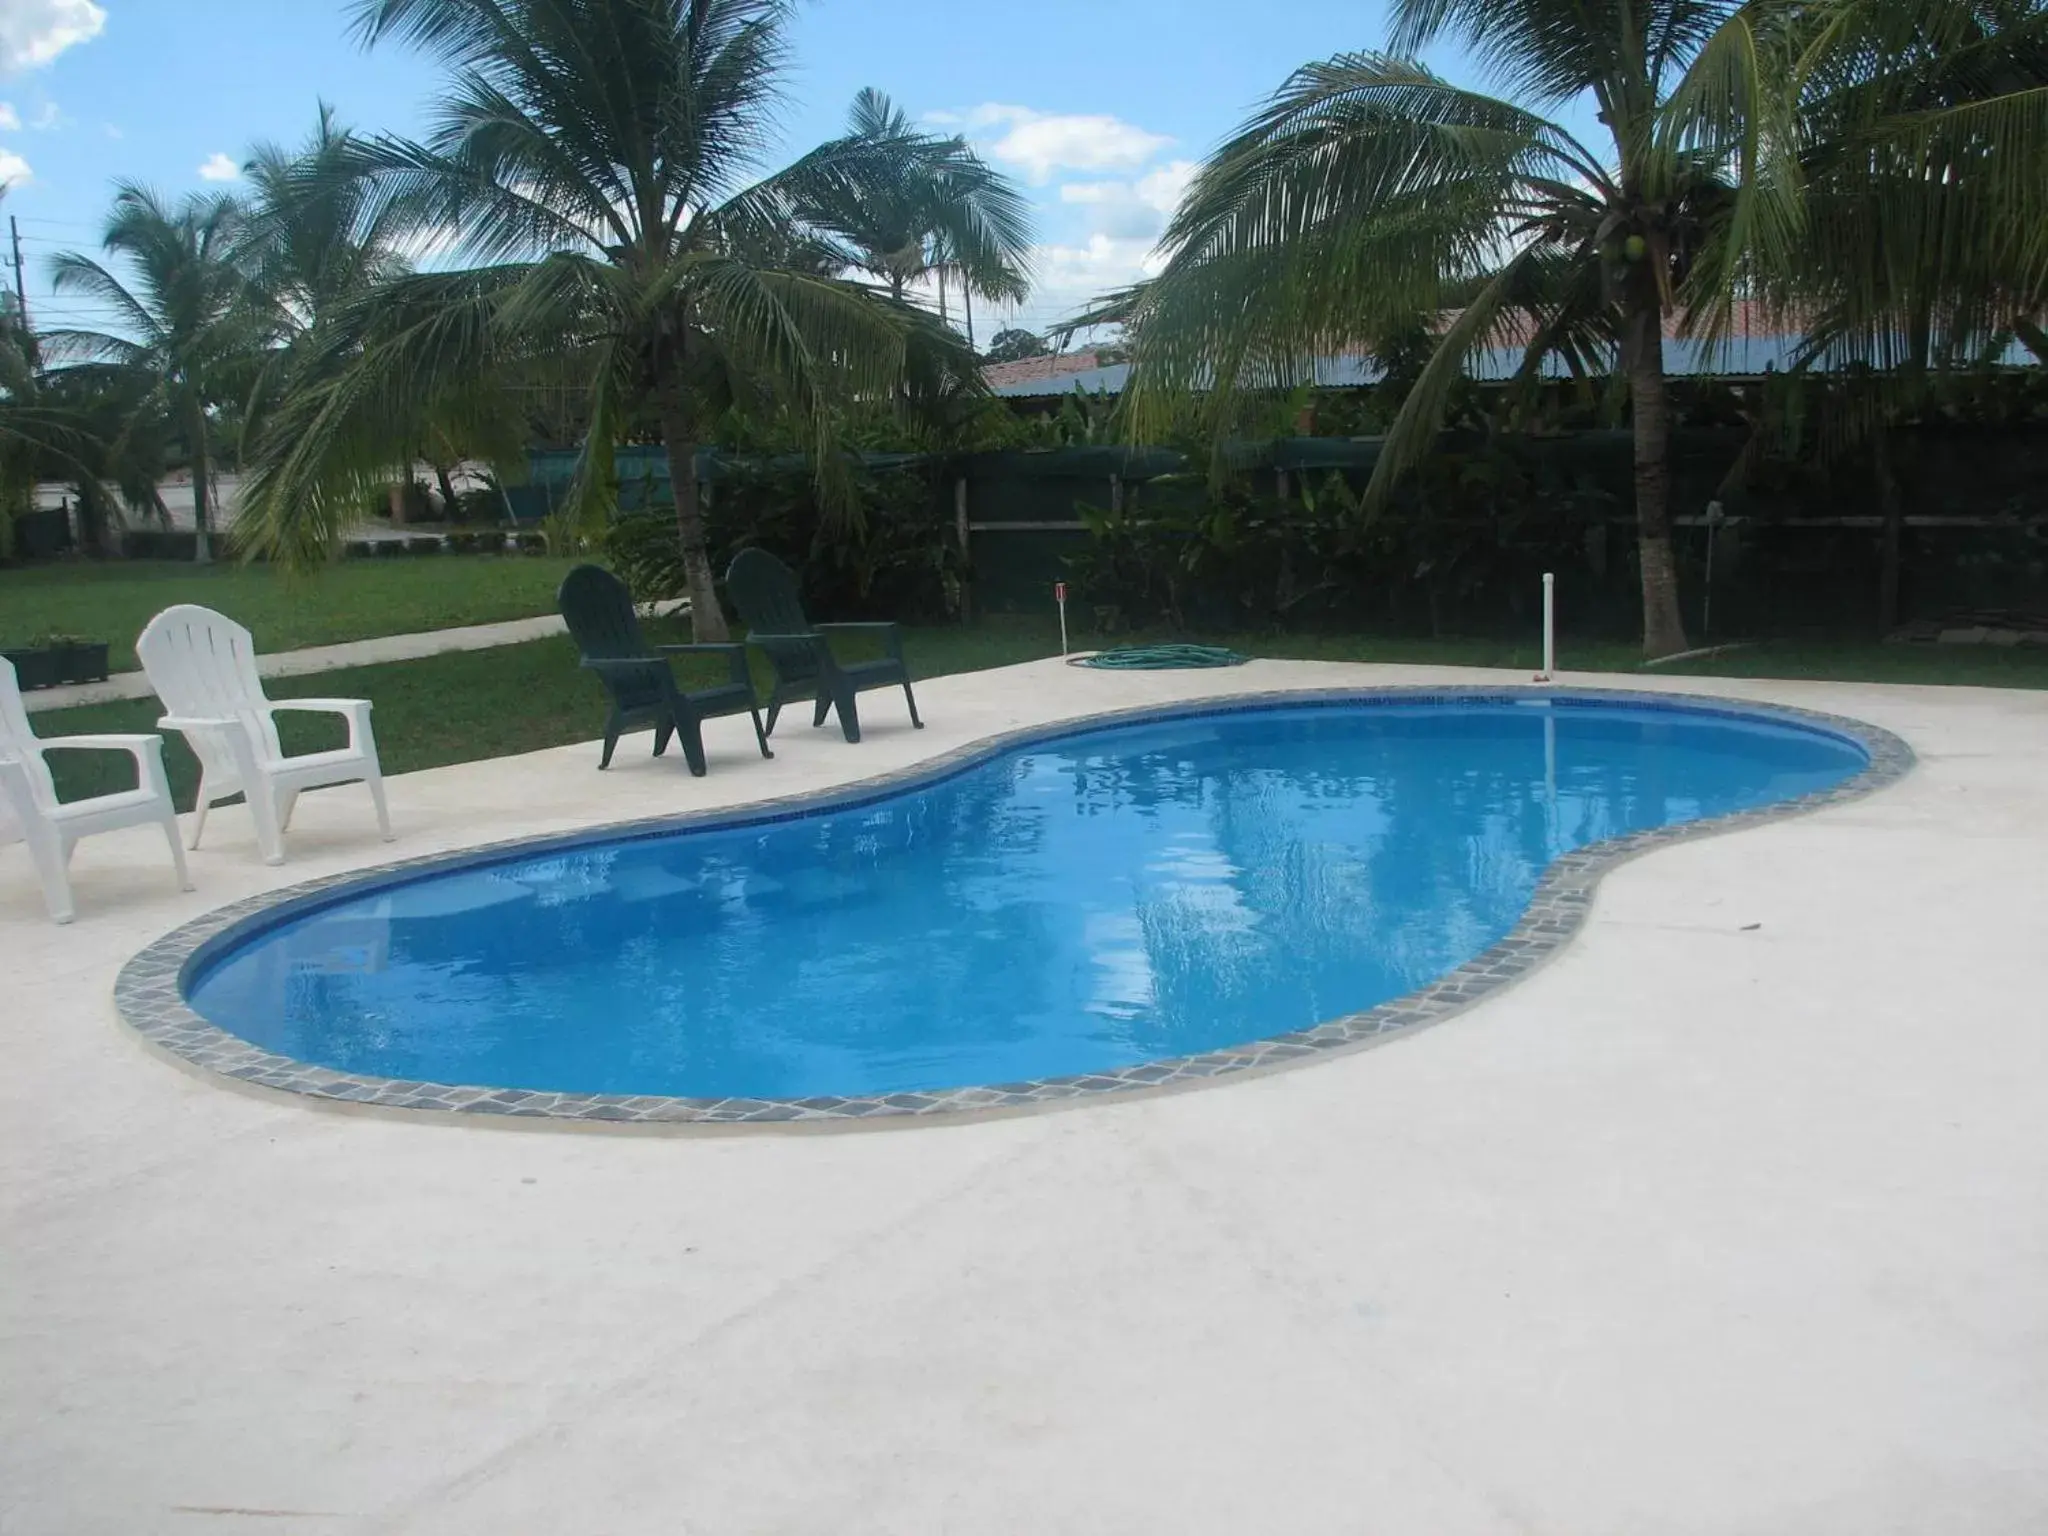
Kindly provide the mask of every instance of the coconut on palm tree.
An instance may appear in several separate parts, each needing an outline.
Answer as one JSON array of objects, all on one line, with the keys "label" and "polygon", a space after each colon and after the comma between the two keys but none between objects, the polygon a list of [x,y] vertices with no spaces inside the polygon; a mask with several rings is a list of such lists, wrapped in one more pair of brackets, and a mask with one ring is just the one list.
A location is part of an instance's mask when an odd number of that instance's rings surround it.
[{"label": "coconut on palm tree", "polygon": [[866,178],[891,147],[839,140],[766,177],[759,175],[789,57],[784,0],[356,0],[354,21],[364,41],[406,40],[438,58],[451,72],[436,119],[423,142],[383,137],[361,147],[346,171],[366,177],[409,231],[472,265],[402,276],[344,310],[256,446],[243,498],[251,540],[285,558],[314,559],[330,548],[363,497],[417,441],[422,420],[469,424],[497,415],[525,390],[575,388],[588,424],[569,513],[596,517],[614,501],[613,445],[644,425],[665,445],[696,636],[724,638],[697,476],[697,453],[722,410],[739,399],[784,413],[806,432],[822,480],[840,473],[834,432],[846,403],[895,398],[907,377],[972,378],[972,356],[917,308],[819,270],[788,237],[802,205],[828,183]]},{"label": "coconut on palm tree", "polygon": [[43,343],[49,358],[96,376],[132,403],[131,430],[152,433],[159,418],[184,442],[193,482],[197,561],[210,560],[214,413],[245,390],[261,336],[235,254],[242,227],[240,206],[227,195],[192,196],[173,206],[147,187],[124,183],[118,190],[102,239],[102,249],[129,273],[81,253],[61,252],[51,261],[54,292],[84,296],[107,308],[122,331],[63,329],[43,333]]}]

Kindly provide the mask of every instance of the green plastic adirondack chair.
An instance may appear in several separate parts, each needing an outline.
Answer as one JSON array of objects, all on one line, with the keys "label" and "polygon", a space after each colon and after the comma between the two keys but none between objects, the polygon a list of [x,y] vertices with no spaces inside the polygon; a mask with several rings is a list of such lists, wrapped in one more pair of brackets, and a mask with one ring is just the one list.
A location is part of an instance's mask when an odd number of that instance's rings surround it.
[{"label": "green plastic adirondack chair", "polygon": [[[914,727],[922,728],[903,652],[901,626],[893,622],[810,623],[804,615],[796,575],[774,555],[755,547],[739,551],[727,572],[726,587],[748,630],[747,641],[762,650],[772,664],[775,680],[768,707],[767,728],[772,733],[783,704],[807,696],[815,697],[814,726],[820,726],[835,708],[847,742],[860,741],[856,694],[871,689],[901,685]],[[842,662],[833,652],[829,637],[840,632],[879,634],[887,654],[877,660]]]},{"label": "green plastic adirondack chair", "polygon": [[[663,756],[672,734],[679,737],[692,775],[702,776],[708,771],[700,728],[705,719],[745,713],[751,715],[762,757],[772,757],[749,672],[744,644],[647,645],[642,638],[630,592],[619,578],[601,567],[582,564],[567,574],[558,592],[558,606],[581,653],[581,667],[596,673],[611,699],[611,712],[605,726],[601,769],[609,767],[620,732],[652,726],[656,733],[654,756]],[[717,654],[728,658],[731,681],[693,693],[678,689],[667,657],[680,654]]]}]

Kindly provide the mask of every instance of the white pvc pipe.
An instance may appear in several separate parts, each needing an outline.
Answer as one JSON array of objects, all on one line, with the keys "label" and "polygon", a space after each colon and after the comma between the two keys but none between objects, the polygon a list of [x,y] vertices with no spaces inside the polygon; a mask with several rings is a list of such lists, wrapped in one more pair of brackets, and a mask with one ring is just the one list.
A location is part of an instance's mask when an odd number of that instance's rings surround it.
[{"label": "white pvc pipe", "polygon": [[1056,584],[1055,593],[1058,606],[1061,641],[1061,653],[1063,658],[1069,655],[1068,631],[1066,605],[1066,586],[1064,582]]},{"label": "white pvc pipe", "polygon": [[1549,840],[1549,851],[1554,855],[1562,851],[1558,848],[1555,823],[1557,784],[1556,721],[1554,709],[1546,708],[1544,712],[1545,769],[1547,833]]},{"label": "white pvc pipe", "polygon": [[1542,668],[1536,680],[1547,682],[1551,680],[1554,672],[1555,645],[1554,640],[1554,574],[1546,572],[1543,577],[1543,607]]}]

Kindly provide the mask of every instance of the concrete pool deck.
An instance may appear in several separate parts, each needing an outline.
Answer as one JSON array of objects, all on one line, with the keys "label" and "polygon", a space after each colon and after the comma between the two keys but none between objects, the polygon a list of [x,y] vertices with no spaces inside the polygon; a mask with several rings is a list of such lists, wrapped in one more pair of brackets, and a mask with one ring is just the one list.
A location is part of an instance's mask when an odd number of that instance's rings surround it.
[{"label": "concrete pool deck", "polygon": [[504,838],[786,794],[884,772],[1009,728],[1126,705],[1250,689],[1527,680],[1472,671],[1268,662],[1224,673],[1092,674],[1043,663],[921,684],[928,731],[875,695],[860,747],[790,719],[764,764],[743,722],[713,722],[707,780],[631,741],[606,776],[583,746],[394,779],[397,845],[380,844],[360,787],[307,796],[282,870],[261,866],[245,816],[223,811],[183,896],[146,829],[81,845],[75,926],[46,923],[24,857],[0,852],[0,1532],[1383,1532],[2038,1532],[2048,1516],[2048,693],[1689,679],[1629,680],[1651,689],[1762,699],[1861,718],[1901,734],[1921,757],[1912,775],[1860,803],[1662,850],[1606,875],[1588,924],[1565,954],[1509,992],[1392,1046],[1172,1095],[1006,1119],[827,1134],[642,1135],[437,1123],[262,1097],[174,1067],[115,1021],[110,989],[128,955],[211,907],[321,875]]}]

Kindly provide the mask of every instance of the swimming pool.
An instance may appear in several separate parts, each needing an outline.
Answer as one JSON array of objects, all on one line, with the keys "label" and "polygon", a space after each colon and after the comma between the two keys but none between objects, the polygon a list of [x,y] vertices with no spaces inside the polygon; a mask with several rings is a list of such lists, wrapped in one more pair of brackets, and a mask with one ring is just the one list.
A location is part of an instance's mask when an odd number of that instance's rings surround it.
[{"label": "swimming pool", "polygon": [[1519,969],[1535,897],[1587,848],[1625,849],[1648,833],[1822,795],[1869,779],[1871,742],[1788,716],[1604,699],[1393,695],[1199,709],[1000,746],[936,780],[851,801],[679,829],[641,829],[340,884],[263,911],[186,947],[177,986],[193,1012],[267,1065],[237,1074],[346,1098],[538,1114],[577,1096],[661,1118],[660,1105],[741,1105],[732,1118],[790,1118],[789,1104],[963,1107],[1035,1096],[1034,1084],[1129,1086],[1185,1074],[1155,1064],[1264,1058],[1272,1041],[1320,1043],[1337,1020],[1419,1021],[1412,999],[1482,966]]}]

